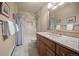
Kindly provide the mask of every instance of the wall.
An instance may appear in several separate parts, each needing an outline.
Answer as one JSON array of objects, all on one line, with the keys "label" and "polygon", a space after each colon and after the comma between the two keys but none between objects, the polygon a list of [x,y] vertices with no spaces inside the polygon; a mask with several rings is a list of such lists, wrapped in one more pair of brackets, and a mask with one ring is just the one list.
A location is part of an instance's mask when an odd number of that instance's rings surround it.
[{"label": "wall", "polygon": [[35,26],[37,26],[37,30],[38,32],[43,31],[47,31],[48,30],[49,22],[49,13],[47,8],[47,4],[44,4],[41,8],[37,13],[37,17],[36,21],[37,25]]},{"label": "wall", "polygon": [[[0,57],[1,55],[6,56],[10,55],[13,48],[15,44],[15,34],[9,37],[8,39],[4,40],[3,41],[2,33],[2,29],[0,24]],[[5,17],[4,15],[0,14],[0,20],[5,20],[3,21],[9,20],[15,22],[15,21],[12,17],[12,13],[14,13],[18,10],[16,10],[16,6],[15,3],[9,2],[7,3],[10,9],[10,13],[9,18]]]},{"label": "wall", "polygon": [[[61,18],[61,24],[66,22],[66,18],[69,17],[76,16],[76,23],[79,23],[79,3],[77,2],[73,3],[67,3],[62,6],[61,6],[55,10],[56,21],[57,19],[58,23]],[[79,27],[77,27],[79,26],[75,27],[75,31],[79,31]]]}]

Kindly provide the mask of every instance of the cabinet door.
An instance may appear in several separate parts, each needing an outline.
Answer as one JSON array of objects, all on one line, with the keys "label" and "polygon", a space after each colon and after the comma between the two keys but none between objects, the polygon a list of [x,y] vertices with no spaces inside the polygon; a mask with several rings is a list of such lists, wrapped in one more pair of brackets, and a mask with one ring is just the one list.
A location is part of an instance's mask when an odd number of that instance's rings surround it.
[{"label": "cabinet door", "polygon": [[46,47],[44,43],[40,41],[39,50],[39,55],[42,56],[46,56]]},{"label": "cabinet door", "polygon": [[70,50],[59,45],[56,45],[56,53],[60,56],[77,56],[79,55]]},{"label": "cabinet door", "polygon": [[46,52],[47,56],[55,56],[55,52],[53,52],[50,48],[46,47]]}]

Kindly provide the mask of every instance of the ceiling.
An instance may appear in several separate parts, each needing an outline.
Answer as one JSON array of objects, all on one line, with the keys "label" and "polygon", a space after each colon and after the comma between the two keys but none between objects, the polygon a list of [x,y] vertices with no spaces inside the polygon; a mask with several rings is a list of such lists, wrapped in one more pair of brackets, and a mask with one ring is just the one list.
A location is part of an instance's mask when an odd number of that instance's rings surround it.
[{"label": "ceiling", "polygon": [[35,13],[35,12],[39,11],[39,9],[46,3],[44,2],[16,2],[16,4],[18,8],[19,11],[24,11],[31,12]]}]

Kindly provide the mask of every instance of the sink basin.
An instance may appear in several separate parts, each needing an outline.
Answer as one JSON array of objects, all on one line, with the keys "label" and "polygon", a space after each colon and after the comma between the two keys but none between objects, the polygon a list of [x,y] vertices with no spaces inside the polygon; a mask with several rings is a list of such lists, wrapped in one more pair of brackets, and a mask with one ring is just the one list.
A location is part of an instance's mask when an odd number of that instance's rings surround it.
[{"label": "sink basin", "polygon": [[43,32],[43,34],[47,35],[51,35],[53,33],[47,32]]}]

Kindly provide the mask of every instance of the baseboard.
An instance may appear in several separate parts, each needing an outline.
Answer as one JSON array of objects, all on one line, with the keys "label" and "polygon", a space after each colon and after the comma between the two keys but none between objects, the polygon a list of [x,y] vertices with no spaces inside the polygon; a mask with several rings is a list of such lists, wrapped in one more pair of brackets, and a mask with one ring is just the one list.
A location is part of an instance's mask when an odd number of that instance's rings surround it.
[{"label": "baseboard", "polygon": [[9,56],[13,56],[12,55],[15,49],[15,45],[14,45],[9,55]]}]

